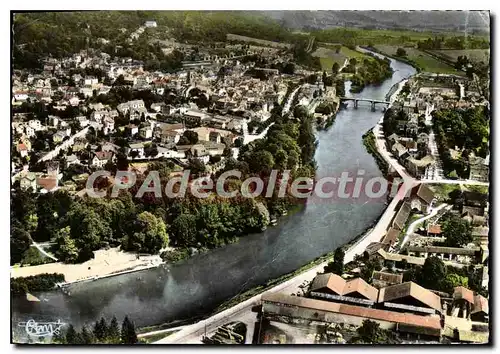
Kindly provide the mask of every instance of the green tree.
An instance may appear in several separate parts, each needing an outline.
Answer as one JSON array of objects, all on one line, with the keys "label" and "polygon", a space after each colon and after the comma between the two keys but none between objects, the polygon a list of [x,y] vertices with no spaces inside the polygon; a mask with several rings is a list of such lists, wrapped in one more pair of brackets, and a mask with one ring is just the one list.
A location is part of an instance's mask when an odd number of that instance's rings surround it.
[{"label": "green tree", "polygon": [[197,218],[195,215],[187,213],[182,213],[175,218],[172,222],[170,232],[175,243],[176,246],[192,246],[196,244],[197,228],[196,224]]},{"label": "green tree", "polygon": [[106,337],[108,329],[106,321],[103,317],[98,321],[96,321],[93,330],[93,334],[97,341],[102,341],[106,339]]},{"label": "green tree", "polygon": [[118,322],[115,316],[113,316],[109,326],[106,331],[106,341],[109,343],[114,344],[118,344],[120,340],[120,332],[118,324]]},{"label": "green tree", "polygon": [[374,321],[373,321],[367,319],[363,321],[362,326],[358,327],[357,332],[361,340],[366,343],[383,343],[384,337],[385,339],[384,331],[380,328],[380,324]]},{"label": "green tree", "polygon": [[335,77],[337,75],[340,68],[339,64],[336,62],[335,61],[332,65],[332,73]]},{"label": "green tree", "polygon": [[426,288],[433,289],[439,289],[442,283],[446,276],[446,267],[441,259],[435,256],[430,256],[432,257],[427,257],[425,261],[419,276],[418,283],[422,286]]},{"label": "green tree", "polygon": [[472,232],[472,225],[467,222],[467,221],[460,218],[458,216],[452,215],[444,222],[443,229],[443,235],[446,239],[446,244],[451,247],[460,247],[469,243],[473,241]]},{"label": "green tree", "polygon": [[133,228],[134,232],[130,236],[125,238],[124,243],[125,249],[156,254],[160,251],[160,249],[168,245],[168,235],[166,231],[166,226],[164,222],[161,218],[157,217],[149,212],[142,212],[137,217],[134,223]]},{"label": "green tree", "polygon": [[71,324],[70,324],[67,331],[66,330],[66,335],[65,337],[66,343],[71,344],[76,344],[78,339],[78,334],[74,328],[75,327]]},{"label": "green tree", "polygon": [[15,219],[11,227],[11,235],[10,239],[11,251],[11,265],[21,262],[23,258],[24,253],[29,249],[32,242],[33,242],[29,233],[21,227],[20,223]]},{"label": "green tree", "polygon": [[453,293],[453,289],[458,286],[462,286],[468,288],[469,288],[468,281],[468,277],[464,276],[461,276],[455,273],[450,273],[448,274],[447,274],[441,286],[441,290],[445,291],[449,293]]},{"label": "green tree", "polygon": [[122,344],[136,344],[137,342],[137,336],[133,322],[129,320],[128,316],[126,316],[122,324],[121,336],[121,340]]},{"label": "green tree", "polygon": [[65,262],[70,263],[76,262],[78,258],[79,254],[79,250],[76,246],[75,241],[71,238],[71,234],[70,225],[56,232],[55,245],[55,256],[59,259]]},{"label": "green tree", "polygon": [[93,336],[92,332],[89,331],[85,325],[82,328],[81,332],[82,344],[93,344],[95,340],[94,336]]},{"label": "green tree", "polygon": [[407,53],[406,53],[405,49],[401,48],[398,48],[396,52],[396,56],[402,57],[406,57]]},{"label": "green tree", "polygon": [[324,269],[325,272],[330,272],[338,275],[342,275],[344,271],[344,260],[345,254],[344,250],[340,247],[335,250],[333,262],[330,262]]}]

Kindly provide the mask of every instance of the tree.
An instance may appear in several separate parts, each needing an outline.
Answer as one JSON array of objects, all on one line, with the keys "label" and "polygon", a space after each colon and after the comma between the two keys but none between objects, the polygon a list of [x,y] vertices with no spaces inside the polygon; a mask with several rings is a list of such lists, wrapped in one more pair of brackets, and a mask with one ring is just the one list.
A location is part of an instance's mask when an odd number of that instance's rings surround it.
[{"label": "tree", "polygon": [[122,344],[136,344],[137,342],[137,337],[134,325],[129,319],[127,315],[122,324],[121,336],[121,340]]},{"label": "tree", "polygon": [[406,53],[405,49],[401,48],[398,48],[396,52],[396,56],[402,57],[406,57],[407,53]]},{"label": "tree", "polygon": [[383,330],[380,328],[380,324],[374,321],[373,321],[367,319],[363,321],[362,326],[358,327],[357,332],[360,338],[363,342],[370,343],[383,343],[383,340],[385,337]]},{"label": "tree", "polygon": [[99,321],[96,321],[94,326],[93,333],[95,337],[98,341],[102,341],[106,339],[107,331],[108,331],[107,326],[106,320],[102,317]]},{"label": "tree", "polygon": [[336,62],[335,61],[332,65],[332,73],[335,77],[337,75],[340,68],[340,65]]},{"label": "tree", "polygon": [[196,216],[188,213],[182,213],[174,219],[171,225],[170,231],[172,235],[172,239],[175,240],[175,246],[192,246],[196,244],[196,240],[197,232],[196,223],[197,219]]},{"label": "tree", "polygon": [[418,278],[418,284],[426,288],[433,289],[440,289],[442,282],[446,276],[446,267],[441,259],[435,256],[431,256],[426,259],[423,266]]},{"label": "tree", "polygon": [[79,250],[76,246],[75,241],[71,238],[71,234],[70,225],[57,232],[55,240],[55,254],[57,258],[67,263],[71,263],[75,262],[78,258],[79,254]]},{"label": "tree", "polygon": [[186,130],[183,134],[179,140],[178,145],[193,145],[197,143],[198,143],[199,139],[198,134],[195,132],[190,130]]},{"label": "tree", "polygon": [[113,316],[109,326],[106,330],[106,341],[109,343],[114,344],[118,344],[120,340],[120,331],[119,329],[117,320],[115,316]]},{"label": "tree", "polygon": [[90,344],[94,343],[95,338],[94,337],[92,333],[92,332],[89,331],[86,326],[83,326],[81,332],[82,344]]},{"label": "tree", "polygon": [[132,234],[124,239],[124,248],[128,250],[133,250],[153,254],[157,254],[160,250],[162,248],[168,245],[168,235],[166,231],[166,226],[164,222],[161,218],[157,217],[149,212],[142,212],[137,217],[132,228],[134,230]]},{"label": "tree", "polygon": [[462,286],[468,288],[469,288],[468,281],[468,277],[464,276],[461,276],[455,273],[449,273],[443,281],[440,289],[449,293],[453,293],[453,289],[458,286]]},{"label": "tree", "polygon": [[[30,235],[27,231],[20,227],[20,223],[15,219],[11,226],[11,235],[10,239],[11,251],[11,265],[21,262],[23,258],[23,254],[29,249],[32,242],[33,242]],[[15,226],[14,221],[17,225]]]},{"label": "tree", "polygon": [[451,247],[460,247],[469,243],[473,241],[472,232],[472,225],[455,215],[451,215],[444,223],[443,228],[443,235],[446,239],[446,244]]},{"label": "tree", "polygon": [[330,262],[325,268],[325,272],[330,272],[341,276],[343,274],[344,270],[344,260],[345,254],[344,250],[340,247],[335,250],[333,262]]},{"label": "tree", "polygon": [[70,324],[66,333],[65,339],[67,344],[77,344],[78,339],[78,335],[74,328],[75,327],[71,324]]}]

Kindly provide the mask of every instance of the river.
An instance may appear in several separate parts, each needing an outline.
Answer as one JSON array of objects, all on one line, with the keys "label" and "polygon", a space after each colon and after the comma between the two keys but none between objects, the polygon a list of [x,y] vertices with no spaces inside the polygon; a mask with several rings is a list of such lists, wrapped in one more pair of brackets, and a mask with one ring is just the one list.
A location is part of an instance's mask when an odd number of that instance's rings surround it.
[{"label": "river", "polygon": [[[102,317],[110,319],[114,314],[120,322],[126,314],[139,326],[145,326],[187,319],[211,312],[219,305],[239,293],[295,270],[314,259],[350,241],[372,224],[383,213],[385,198],[373,201],[339,200],[318,201],[310,197],[305,207],[289,216],[281,218],[277,226],[270,227],[264,232],[243,237],[236,243],[198,255],[174,265],[112,277],[96,281],[72,285],[70,297],[57,291],[33,294],[40,298],[41,302],[29,302],[23,299],[12,299],[12,328],[18,340],[26,333],[19,323],[31,319],[40,322],[60,320],[78,327]],[[359,109],[348,108],[340,110],[334,123],[327,131],[318,131],[317,136],[319,143],[315,156],[318,166],[317,176],[338,176],[344,171],[366,170],[365,177],[382,176],[372,156],[366,152],[362,142],[362,135],[380,120],[382,105],[374,113],[370,109],[370,103],[359,102]],[[416,70],[405,64],[391,59],[391,65],[394,70],[393,77],[379,86],[368,86],[360,93],[351,96],[384,100],[386,95],[394,84],[414,74]]]}]

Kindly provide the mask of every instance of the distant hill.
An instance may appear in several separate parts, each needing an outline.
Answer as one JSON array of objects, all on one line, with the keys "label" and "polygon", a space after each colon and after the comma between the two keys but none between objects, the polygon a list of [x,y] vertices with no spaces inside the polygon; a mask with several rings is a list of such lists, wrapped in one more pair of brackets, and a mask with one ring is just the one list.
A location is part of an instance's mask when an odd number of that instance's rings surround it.
[{"label": "distant hill", "polygon": [[322,29],[334,27],[352,27],[376,29],[409,29],[423,31],[434,31],[467,32],[467,34],[472,34],[489,33],[490,27],[489,11],[262,11],[265,15],[278,21],[285,26],[294,29]]}]

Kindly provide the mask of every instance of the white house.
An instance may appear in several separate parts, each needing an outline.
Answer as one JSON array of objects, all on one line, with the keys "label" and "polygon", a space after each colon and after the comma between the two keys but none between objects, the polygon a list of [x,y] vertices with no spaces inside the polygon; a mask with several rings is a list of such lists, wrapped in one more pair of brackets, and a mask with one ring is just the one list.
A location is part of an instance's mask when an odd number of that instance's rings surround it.
[{"label": "white house", "polygon": [[100,151],[101,152],[96,152],[95,155],[91,161],[91,165],[92,167],[101,168],[105,166],[107,162],[111,160],[112,162],[113,155],[114,154],[110,152]]},{"label": "white house", "polygon": [[153,132],[153,130],[149,127],[144,127],[139,130],[139,135],[143,138],[147,139],[152,138]]},{"label": "white house", "polygon": [[89,86],[90,86],[94,85],[98,83],[98,79],[96,77],[90,76],[86,76],[84,79],[84,85]]}]

